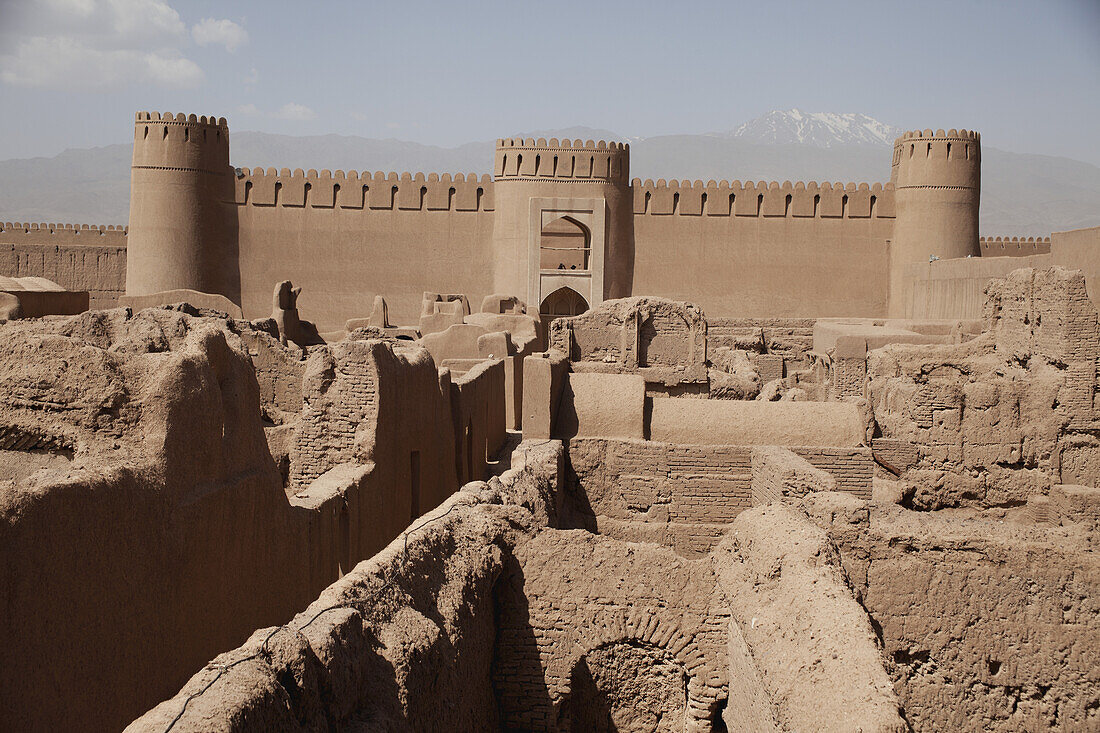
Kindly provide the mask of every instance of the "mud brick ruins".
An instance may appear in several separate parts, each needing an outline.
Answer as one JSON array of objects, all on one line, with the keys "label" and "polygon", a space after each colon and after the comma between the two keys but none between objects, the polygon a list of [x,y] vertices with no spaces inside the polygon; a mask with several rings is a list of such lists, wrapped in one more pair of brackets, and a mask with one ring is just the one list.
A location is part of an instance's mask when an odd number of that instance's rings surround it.
[{"label": "mud brick ruins", "polygon": [[979,237],[980,137],[966,130],[909,132],[896,141],[888,184],[631,181],[628,145],[576,140],[500,139],[491,177],[231,168],[225,119],[139,112],[135,122],[129,227],[7,223],[0,227],[0,596],[0,729],[30,731],[530,730],[535,731],[1100,731],[1100,397],[1100,229],[1056,232],[1044,240]]}]

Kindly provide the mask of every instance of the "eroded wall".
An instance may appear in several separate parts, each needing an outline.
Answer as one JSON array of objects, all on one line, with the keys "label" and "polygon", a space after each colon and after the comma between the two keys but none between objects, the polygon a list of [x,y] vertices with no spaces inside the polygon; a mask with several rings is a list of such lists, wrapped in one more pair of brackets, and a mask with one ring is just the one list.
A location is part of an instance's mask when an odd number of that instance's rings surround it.
[{"label": "eroded wall", "polygon": [[[697,557],[710,551],[734,519],[753,505],[753,447],[746,445],[700,445],[643,441],[592,439],[571,439],[568,446],[570,522],[616,538],[639,542],[652,542],[670,547],[684,557]],[[859,447],[803,447],[791,447],[792,452],[833,476],[837,489],[870,499],[873,469],[870,449]]]},{"label": "eroded wall", "polygon": [[89,291],[90,309],[114,307],[125,290],[126,266],[126,231],[124,227],[91,227],[87,225],[22,223],[0,223],[0,275],[11,277],[43,277],[73,291]]},{"label": "eroded wall", "polygon": [[728,685],[727,630],[731,620],[708,560],[686,560],[663,548],[641,545],[628,548],[621,543],[580,530],[566,531],[547,530],[519,546],[498,587],[499,627],[493,680],[504,728],[528,730],[605,730],[609,720],[612,730],[698,730],[697,724],[717,719]]},{"label": "eroded wall", "polygon": [[1003,518],[950,515],[933,512],[913,512],[893,506],[872,513],[868,532],[842,522],[829,528],[840,550],[847,573],[881,636],[892,679],[914,731],[1094,730],[1100,723],[1100,675],[1094,662],[1100,652],[1100,613],[1094,596],[1100,577],[1092,542],[1081,526],[1031,526]]},{"label": "eroded wall", "polygon": [[[1089,466],[1096,449],[1088,437],[1096,427],[1097,355],[1100,351],[1100,328],[1081,273],[1051,267],[1045,270],[1021,269],[989,284],[984,335],[960,345],[891,345],[869,352],[867,393],[873,405],[879,436],[874,443],[887,449],[886,463],[905,480],[907,503],[929,509],[961,505],[987,506],[1020,504],[1033,495],[1044,495],[1060,480],[1062,443],[1073,456],[1072,466]],[[1097,478],[1092,469],[1073,469],[1066,474],[1075,482],[1096,485]]]},{"label": "eroded wall", "polygon": [[217,666],[197,672],[178,693],[132,723],[128,731],[161,731],[178,716],[175,731],[261,731],[281,729],[353,728],[431,730],[493,730],[500,725],[491,679],[496,630],[493,589],[518,541],[556,519],[551,499],[560,475],[561,444],[521,444],[512,469],[490,483],[472,483],[420,519],[400,537],[330,587],[285,626],[258,630],[243,646],[218,657]]},{"label": "eroded wall", "polygon": [[[0,570],[5,631],[14,640],[0,654],[0,725],[16,730],[114,730],[175,689],[210,656],[240,643],[255,627],[282,621],[360,561],[380,550],[417,516],[441,503],[456,487],[450,391],[424,349],[375,340],[320,347],[304,385],[295,385],[299,358],[268,334],[243,322],[203,316],[186,307],[88,312],[77,317],[2,323],[0,373],[0,549],[8,560]],[[323,404],[325,392],[343,393],[343,379],[374,388],[375,412],[360,414],[354,425],[322,420],[318,414],[343,404],[344,400]],[[333,431],[309,428],[340,423],[351,432],[350,448]],[[503,379],[493,385],[503,424]],[[487,390],[462,396],[467,402],[487,396]]]}]

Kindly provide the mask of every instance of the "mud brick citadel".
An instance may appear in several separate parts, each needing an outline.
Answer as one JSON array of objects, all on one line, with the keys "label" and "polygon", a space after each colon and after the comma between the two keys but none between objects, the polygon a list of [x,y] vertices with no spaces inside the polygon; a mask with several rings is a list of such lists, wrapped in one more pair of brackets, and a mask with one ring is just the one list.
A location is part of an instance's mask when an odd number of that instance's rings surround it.
[{"label": "mud brick citadel", "polygon": [[36,731],[507,730],[558,731],[1083,731],[1100,729],[1100,319],[1100,227],[1025,238],[980,236],[981,140],[972,130],[911,131],[896,139],[888,183],[631,180],[629,146],[611,141],[499,139],[491,176],[233,168],[226,119],[140,112],[135,119],[129,225],[0,224],[0,630],[0,729]]}]

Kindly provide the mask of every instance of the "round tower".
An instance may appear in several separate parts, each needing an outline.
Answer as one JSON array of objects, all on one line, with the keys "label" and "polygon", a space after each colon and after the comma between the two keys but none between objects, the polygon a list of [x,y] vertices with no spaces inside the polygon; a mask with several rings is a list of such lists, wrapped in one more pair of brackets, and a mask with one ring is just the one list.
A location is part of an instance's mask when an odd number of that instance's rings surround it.
[{"label": "round tower", "polygon": [[890,275],[889,316],[907,317],[912,295],[912,264],[928,264],[932,259],[946,259],[980,255],[978,229],[981,155],[979,134],[972,130],[909,131],[895,140],[891,177],[895,190],[896,216],[890,252]]},{"label": "round tower", "polygon": [[136,114],[132,165],[129,230],[127,240],[127,295],[140,295],[175,289],[190,289],[210,293],[218,293],[240,303],[240,290],[233,208],[234,180],[229,162],[229,132],[225,118],[140,112]]},{"label": "round tower", "polygon": [[513,294],[525,299],[531,312],[549,312],[559,316],[588,308],[606,299],[630,295],[633,272],[633,202],[629,180],[629,145],[614,142],[509,138],[498,140],[494,166],[494,199],[495,203],[493,277],[495,292]]}]

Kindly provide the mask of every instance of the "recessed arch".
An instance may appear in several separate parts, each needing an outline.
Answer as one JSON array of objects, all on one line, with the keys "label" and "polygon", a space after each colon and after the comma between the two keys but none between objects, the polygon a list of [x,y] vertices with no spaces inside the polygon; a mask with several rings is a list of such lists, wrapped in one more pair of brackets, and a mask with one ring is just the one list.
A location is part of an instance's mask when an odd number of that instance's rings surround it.
[{"label": "recessed arch", "polygon": [[547,321],[555,318],[578,315],[587,311],[589,306],[584,297],[570,287],[561,287],[550,294],[543,300],[540,306],[540,313]]},{"label": "recessed arch", "polygon": [[540,270],[561,270],[588,271],[590,266],[591,233],[585,225],[570,216],[559,216],[543,226],[540,235]]}]

